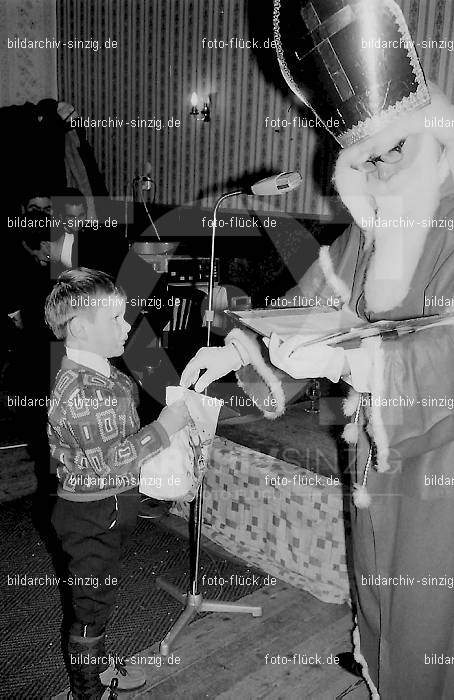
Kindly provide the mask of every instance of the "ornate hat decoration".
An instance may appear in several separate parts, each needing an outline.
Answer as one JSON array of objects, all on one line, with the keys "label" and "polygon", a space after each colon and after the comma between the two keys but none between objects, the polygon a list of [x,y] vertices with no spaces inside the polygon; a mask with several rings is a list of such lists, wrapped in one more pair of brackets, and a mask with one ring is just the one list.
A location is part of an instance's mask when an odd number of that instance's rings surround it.
[{"label": "ornate hat decoration", "polygon": [[430,96],[412,40],[402,12],[394,0],[274,0],[274,32],[279,63],[284,77],[292,91],[312,110],[323,125],[344,148],[384,129],[388,123],[405,114],[421,108],[430,103]]}]

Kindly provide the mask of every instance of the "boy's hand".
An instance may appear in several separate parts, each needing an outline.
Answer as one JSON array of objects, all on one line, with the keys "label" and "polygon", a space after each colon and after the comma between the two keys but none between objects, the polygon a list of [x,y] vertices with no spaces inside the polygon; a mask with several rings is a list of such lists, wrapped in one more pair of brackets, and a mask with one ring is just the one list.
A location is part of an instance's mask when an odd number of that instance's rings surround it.
[{"label": "boy's hand", "polygon": [[183,428],[187,425],[190,419],[190,415],[184,401],[179,401],[168,406],[164,407],[159,416],[158,421],[166,431],[169,437]]}]

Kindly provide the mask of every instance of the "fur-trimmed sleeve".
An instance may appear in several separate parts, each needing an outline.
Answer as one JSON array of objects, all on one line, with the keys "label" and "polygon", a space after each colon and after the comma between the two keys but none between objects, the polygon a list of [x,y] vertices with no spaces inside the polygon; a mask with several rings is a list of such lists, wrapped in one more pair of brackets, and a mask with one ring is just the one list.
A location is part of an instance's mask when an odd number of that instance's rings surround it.
[{"label": "fur-trimmed sleeve", "polygon": [[252,331],[246,331],[235,328],[227,335],[225,340],[226,344],[233,343],[237,349],[241,349],[242,359],[247,358],[247,363],[236,372],[237,379],[239,385],[251,399],[254,405],[269,419],[275,419],[284,413],[286,404],[296,397],[305,390],[308,380],[296,380],[272,365],[269,360],[267,348]]}]

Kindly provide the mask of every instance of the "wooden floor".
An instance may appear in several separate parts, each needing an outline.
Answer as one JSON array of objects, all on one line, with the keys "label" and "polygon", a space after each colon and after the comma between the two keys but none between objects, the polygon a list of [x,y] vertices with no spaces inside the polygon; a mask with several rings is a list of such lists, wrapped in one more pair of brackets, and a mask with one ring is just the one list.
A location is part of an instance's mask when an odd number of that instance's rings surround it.
[{"label": "wooden floor", "polygon": [[[255,619],[251,615],[215,613],[196,619],[184,629],[172,648],[175,663],[171,664],[159,654],[158,643],[135,656],[148,677],[146,687],[134,693],[120,693],[121,700],[137,698],[155,700],[259,700],[263,699],[278,700],[369,700],[366,684],[328,661],[332,653],[351,650],[352,617],[349,606],[323,603],[309,594],[278,581],[276,586],[263,588],[251,595],[241,599],[241,603],[262,606],[263,616]],[[180,519],[169,518],[172,529],[184,530],[185,526]],[[216,545],[207,542],[206,548],[220,551]],[[314,663],[308,665],[304,655],[314,657]],[[276,663],[278,655],[288,663]],[[62,694],[56,697],[62,700],[67,696]]]},{"label": "wooden floor", "polygon": [[[348,607],[319,602],[310,595],[292,588],[286,584],[279,584],[271,590],[262,589],[250,596],[242,598],[240,602],[263,606],[263,616],[257,619],[249,615],[213,614],[197,619],[182,632],[173,649],[174,661],[179,663],[170,664],[159,653],[158,644],[136,655],[147,675],[147,686],[135,693],[121,693],[121,700],[137,698],[155,700],[262,700],[333,700],[343,698],[347,700],[366,700],[370,697],[365,684],[335,665],[327,664],[330,653],[350,649],[351,614]],[[318,663],[305,665],[293,662],[293,654],[313,656],[319,655]],[[288,664],[265,663],[272,657],[288,657]],[[62,700],[67,696],[62,694],[57,697]]]},{"label": "wooden floor", "polygon": [[[197,620],[186,628],[175,644],[173,653],[180,658],[179,664],[170,665],[159,655],[157,645],[145,652],[152,658],[162,659],[162,668],[145,667],[148,678],[147,687],[131,697],[161,700],[165,698],[192,700],[207,698],[219,700],[256,700],[264,698],[276,700],[331,700],[342,697],[352,700],[365,700],[369,695],[363,682],[356,688],[356,692],[343,693],[356,684],[355,678],[335,665],[326,663],[332,652],[350,649],[351,614],[348,607],[322,603],[311,596],[284,584],[279,584],[272,589],[262,589],[240,601],[264,606],[262,618],[240,615],[214,614]],[[303,665],[304,655],[316,657],[317,653],[319,657],[313,665]],[[288,658],[288,664],[269,663],[278,656]]]}]

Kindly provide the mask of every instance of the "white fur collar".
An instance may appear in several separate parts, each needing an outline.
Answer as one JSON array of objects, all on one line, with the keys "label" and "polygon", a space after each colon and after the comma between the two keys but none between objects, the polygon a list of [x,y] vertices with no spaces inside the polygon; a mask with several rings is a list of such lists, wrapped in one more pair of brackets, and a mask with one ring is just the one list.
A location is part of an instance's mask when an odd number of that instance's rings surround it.
[{"label": "white fur collar", "polygon": [[[372,253],[369,260],[364,289],[367,310],[375,313],[389,311],[401,305],[408,294],[431,227],[431,221],[439,204],[442,186],[449,173],[449,154],[446,150],[439,155],[439,143],[427,133],[420,140],[416,157],[410,166],[396,173],[386,181],[374,179],[350,165],[351,153],[341,153],[336,164],[335,181],[338,193],[366,237],[365,252],[372,246]],[[320,263],[323,270],[331,274],[329,267],[321,259]]]},{"label": "white fur collar", "polygon": [[351,296],[351,291],[343,280],[336,274],[331,258],[329,250],[329,246],[321,246],[319,253],[319,263],[326,280],[337,296],[341,299],[344,304],[348,304]]},{"label": "white fur collar", "polygon": [[403,230],[391,230],[374,241],[373,250],[367,270],[364,291],[367,310],[374,313],[389,311],[399,306],[407,296],[419,261],[422,255],[429,229],[422,229],[415,232],[408,233]]}]

